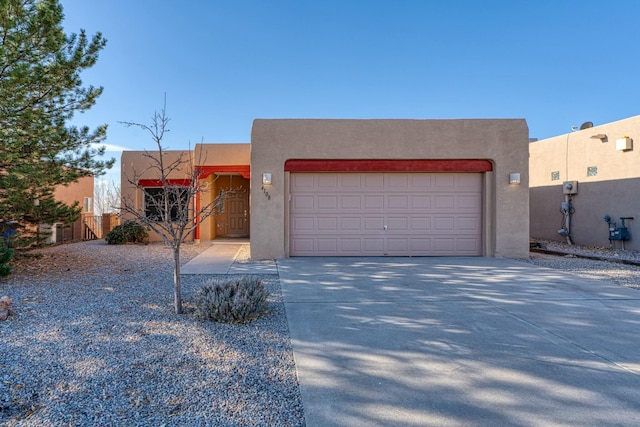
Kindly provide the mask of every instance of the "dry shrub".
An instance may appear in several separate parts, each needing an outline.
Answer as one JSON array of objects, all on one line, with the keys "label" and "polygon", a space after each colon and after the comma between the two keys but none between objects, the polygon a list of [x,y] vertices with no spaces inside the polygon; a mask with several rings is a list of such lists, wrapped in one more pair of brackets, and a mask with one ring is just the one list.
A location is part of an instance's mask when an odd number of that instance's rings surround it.
[{"label": "dry shrub", "polygon": [[263,282],[258,278],[250,276],[238,276],[223,279],[215,278],[208,281],[199,292],[195,302],[197,316],[209,320],[227,323],[247,323],[256,319],[266,311],[268,292]]}]

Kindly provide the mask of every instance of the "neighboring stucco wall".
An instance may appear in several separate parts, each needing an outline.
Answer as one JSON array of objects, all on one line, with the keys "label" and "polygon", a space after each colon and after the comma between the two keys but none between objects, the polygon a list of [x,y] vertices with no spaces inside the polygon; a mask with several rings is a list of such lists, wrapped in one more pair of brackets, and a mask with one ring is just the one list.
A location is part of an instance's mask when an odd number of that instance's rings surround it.
[{"label": "neighboring stucco wall", "polygon": [[[60,185],[56,187],[54,194],[55,200],[60,201],[71,206],[76,200],[82,208],[84,198],[90,198],[93,202],[94,192],[94,175],[90,176],[82,177],[76,182],[69,183],[68,185]],[[90,206],[91,210],[86,212],[93,212],[93,206]]]},{"label": "neighboring stucco wall", "polygon": [[[287,257],[288,237],[287,233],[288,213],[288,174],[283,171],[287,159],[484,159],[493,161],[494,171],[485,174],[485,256],[527,258],[529,249],[528,142],[528,129],[524,119],[404,120],[258,119],[253,122],[251,142],[251,210],[253,220],[251,224],[251,254],[254,259]],[[521,173],[522,185],[509,187],[508,177],[511,172]],[[272,185],[263,189],[261,179],[264,172],[272,173]]]},{"label": "neighboring stucco wall", "polygon": [[[61,228],[56,231],[55,242],[59,242],[78,241],[83,239],[84,224],[86,217],[88,223],[93,225],[92,217],[93,213],[94,181],[94,175],[78,178],[78,181],[70,183],[67,185],[60,185],[55,188],[54,195],[55,200],[62,202],[68,205],[73,205],[76,201],[82,209],[80,217],[72,223],[67,223]],[[90,198],[90,202],[88,206],[88,210],[85,210],[85,198]]]},{"label": "neighboring stucco wall", "polygon": [[[637,196],[640,192],[640,115],[630,118],[531,143],[530,148],[530,233],[533,238],[562,241],[566,240],[557,233],[562,221],[560,209],[563,200],[562,183],[566,181],[578,181],[578,193],[571,199],[575,210],[571,224],[572,239],[577,245],[608,246],[608,228],[602,217],[609,215],[619,224],[620,216],[634,216],[636,220],[626,222],[632,235],[631,240],[625,243],[626,248],[640,250],[640,200]],[[629,151],[616,151],[616,140],[628,135],[633,141],[634,148]],[[597,176],[588,176],[589,167],[597,167]],[[558,172],[558,180],[552,180],[552,172]],[[606,139],[592,138],[597,135],[606,135]]]}]

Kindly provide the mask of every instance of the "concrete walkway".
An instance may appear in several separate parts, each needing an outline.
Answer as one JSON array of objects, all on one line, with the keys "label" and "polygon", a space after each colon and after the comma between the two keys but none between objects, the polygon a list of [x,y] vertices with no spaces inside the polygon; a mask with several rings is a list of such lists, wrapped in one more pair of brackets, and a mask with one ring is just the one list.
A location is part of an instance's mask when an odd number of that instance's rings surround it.
[{"label": "concrete walkway", "polygon": [[220,274],[224,275],[239,274],[277,274],[277,264],[273,262],[236,262],[238,255],[249,247],[249,243],[244,242],[228,241],[215,241],[212,246],[193,259],[181,267],[181,275],[215,275]]},{"label": "concrete walkway", "polygon": [[348,426],[572,426],[637,425],[640,418],[640,291],[582,278],[512,260],[480,258],[290,258],[277,261],[306,417],[307,427]]}]

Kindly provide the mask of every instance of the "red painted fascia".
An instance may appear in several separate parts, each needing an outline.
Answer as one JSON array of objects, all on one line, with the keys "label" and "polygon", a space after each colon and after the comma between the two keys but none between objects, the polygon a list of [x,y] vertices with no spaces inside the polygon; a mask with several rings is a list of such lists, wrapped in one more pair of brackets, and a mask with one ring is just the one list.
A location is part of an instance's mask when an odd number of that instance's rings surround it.
[{"label": "red painted fascia", "polygon": [[[141,187],[162,187],[163,185],[161,180],[157,179],[140,179],[137,184]],[[186,186],[190,185],[191,181],[190,179],[166,179],[166,183],[171,186]]]},{"label": "red painted fascia", "polygon": [[199,178],[202,179],[207,177],[215,173],[236,173],[240,174],[243,178],[250,179],[250,165],[207,165],[205,166],[197,166],[199,173]]},{"label": "red painted fascia", "polygon": [[338,159],[332,160],[302,159],[290,159],[285,162],[284,170],[290,172],[485,172],[493,170],[493,166],[490,160],[474,159],[429,159],[395,160],[391,159],[357,160]]},{"label": "red painted fascia", "polygon": [[[250,165],[223,165],[221,166],[209,165],[207,166],[197,166],[198,176],[199,179],[203,179],[214,173],[237,173],[247,179],[250,179]],[[137,183],[143,187],[162,187],[162,182],[158,179],[141,179]],[[167,182],[170,185],[189,185],[191,181],[190,179],[168,179]]]}]

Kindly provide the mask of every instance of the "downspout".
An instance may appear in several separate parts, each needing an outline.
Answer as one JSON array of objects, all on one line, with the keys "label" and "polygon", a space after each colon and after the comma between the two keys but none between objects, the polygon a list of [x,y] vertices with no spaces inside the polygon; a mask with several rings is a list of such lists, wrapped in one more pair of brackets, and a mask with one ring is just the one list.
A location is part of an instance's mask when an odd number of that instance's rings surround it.
[{"label": "downspout", "polygon": [[[574,245],[571,236],[571,218],[574,211],[571,196],[573,194],[577,194],[577,187],[574,188],[574,183],[568,180],[569,178],[569,140],[571,133],[568,133],[565,143],[565,172],[567,176],[565,181],[562,187],[564,195],[564,201],[561,205],[561,212],[563,216],[561,227],[558,231],[558,234],[565,237],[567,244]],[[572,126],[572,132],[576,131],[578,127]]]}]

